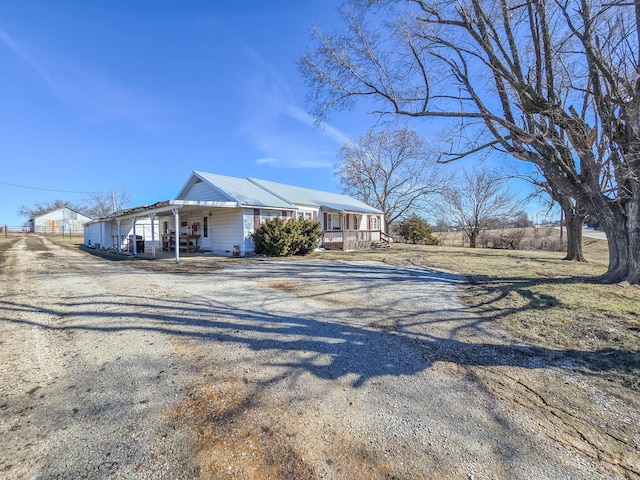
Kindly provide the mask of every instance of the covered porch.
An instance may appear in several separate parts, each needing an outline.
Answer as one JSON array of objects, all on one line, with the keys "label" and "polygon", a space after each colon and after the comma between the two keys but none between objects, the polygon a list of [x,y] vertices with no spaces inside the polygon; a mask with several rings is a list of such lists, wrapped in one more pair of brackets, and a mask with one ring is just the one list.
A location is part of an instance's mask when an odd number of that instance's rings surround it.
[{"label": "covered porch", "polygon": [[323,215],[323,233],[321,239],[321,246],[326,249],[350,251],[351,250],[361,250],[379,246],[389,246],[394,239],[382,230],[382,220],[380,216],[369,212],[360,212],[328,207],[321,207]]},{"label": "covered porch", "polygon": [[[89,230],[94,230],[90,236],[94,241],[88,240],[85,232],[85,244],[98,248],[103,248],[153,259],[170,256],[178,263],[182,254],[191,255],[211,251],[211,222],[213,218],[237,217],[241,223],[242,211],[236,202],[167,200],[153,204],[120,211],[95,223]],[[229,245],[227,254],[231,255],[235,245]]]}]

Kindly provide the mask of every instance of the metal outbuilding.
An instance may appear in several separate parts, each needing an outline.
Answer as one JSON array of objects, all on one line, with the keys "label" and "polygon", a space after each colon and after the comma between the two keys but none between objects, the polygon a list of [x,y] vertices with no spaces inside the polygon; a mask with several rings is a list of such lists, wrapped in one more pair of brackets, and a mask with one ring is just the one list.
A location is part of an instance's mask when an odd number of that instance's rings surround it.
[{"label": "metal outbuilding", "polygon": [[63,207],[32,218],[28,221],[30,233],[49,234],[78,234],[83,232],[84,225],[93,219],[81,213],[66,207]]}]

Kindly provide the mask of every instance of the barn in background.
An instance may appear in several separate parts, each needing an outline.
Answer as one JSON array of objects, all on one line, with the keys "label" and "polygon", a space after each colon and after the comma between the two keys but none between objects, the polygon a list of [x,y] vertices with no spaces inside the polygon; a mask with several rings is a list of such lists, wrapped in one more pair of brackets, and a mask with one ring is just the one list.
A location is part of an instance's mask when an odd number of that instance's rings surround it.
[{"label": "barn in background", "polygon": [[48,234],[82,234],[84,230],[84,224],[92,220],[92,219],[74,210],[64,207],[33,218],[29,220],[29,231],[33,233]]}]

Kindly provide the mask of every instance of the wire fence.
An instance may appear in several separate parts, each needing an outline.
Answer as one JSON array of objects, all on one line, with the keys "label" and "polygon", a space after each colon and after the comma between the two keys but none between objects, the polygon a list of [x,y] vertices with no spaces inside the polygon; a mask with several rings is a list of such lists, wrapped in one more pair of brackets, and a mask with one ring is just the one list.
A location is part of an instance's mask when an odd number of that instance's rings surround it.
[{"label": "wire fence", "polygon": [[30,233],[34,233],[39,235],[52,236],[59,236],[71,238],[72,237],[79,237],[84,235],[83,229],[73,228],[75,227],[62,226],[57,228],[53,228],[46,226],[40,226],[36,227],[34,232],[30,232],[29,225],[15,226],[8,225],[0,225],[0,236],[8,237],[10,235],[22,235]]}]

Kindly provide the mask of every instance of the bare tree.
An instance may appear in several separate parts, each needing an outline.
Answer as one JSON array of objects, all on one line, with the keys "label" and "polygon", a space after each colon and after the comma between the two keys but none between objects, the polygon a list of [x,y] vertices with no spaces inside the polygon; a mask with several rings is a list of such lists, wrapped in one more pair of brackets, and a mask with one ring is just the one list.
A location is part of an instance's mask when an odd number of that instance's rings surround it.
[{"label": "bare tree", "polygon": [[85,212],[83,206],[64,199],[56,199],[37,203],[32,208],[25,205],[21,205],[18,211],[18,215],[31,219],[61,208],[67,208],[84,214]]},{"label": "bare tree", "polygon": [[450,187],[442,193],[441,211],[446,213],[450,223],[465,234],[468,239],[471,248],[476,248],[478,237],[483,231],[496,225],[499,218],[508,216],[518,209],[518,204],[513,193],[508,190],[505,185],[506,179],[493,172],[475,169],[471,171],[464,171],[454,187]]},{"label": "bare tree", "polygon": [[[536,187],[536,191],[531,195],[534,197],[549,199],[548,204],[548,210],[551,211],[557,203],[560,207],[565,220],[567,233],[566,244],[566,250],[567,254],[563,260],[581,262],[587,262],[583,250],[583,238],[582,231],[587,213],[585,208],[575,199],[568,195],[564,194],[543,178],[538,169],[536,174],[526,175],[516,173],[512,176],[525,180]],[[562,221],[560,227],[561,229],[560,236],[562,240]]]},{"label": "bare tree", "polygon": [[609,268],[602,280],[640,282],[640,137],[639,2],[588,0],[406,0],[351,0],[342,9],[347,29],[343,34],[317,34],[319,48],[300,59],[301,70],[312,88],[311,97],[315,114],[320,117],[337,108],[350,106],[357,98],[375,99],[379,113],[415,117],[438,117],[455,121],[461,134],[451,160],[492,148],[539,167],[547,182],[565,198],[575,199],[587,212],[597,218],[609,241]]},{"label": "bare tree", "polygon": [[437,157],[426,146],[415,131],[406,129],[370,131],[358,139],[358,144],[348,143],[341,148],[339,155],[344,161],[336,167],[336,174],[339,178],[343,191],[384,212],[386,231],[397,219],[418,211],[423,211],[428,208],[427,200],[430,195],[440,192],[446,183],[447,177],[436,167]]},{"label": "bare tree", "polygon": [[128,192],[124,191],[117,192],[116,190],[112,190],[109,192],[95,192],[91,194],[89,198],[85,200],[86,206],[85,208],[86,214],[92,218],[102,218],[106,217],[112,213],[129,205],[131,201],[131,196]]}]

